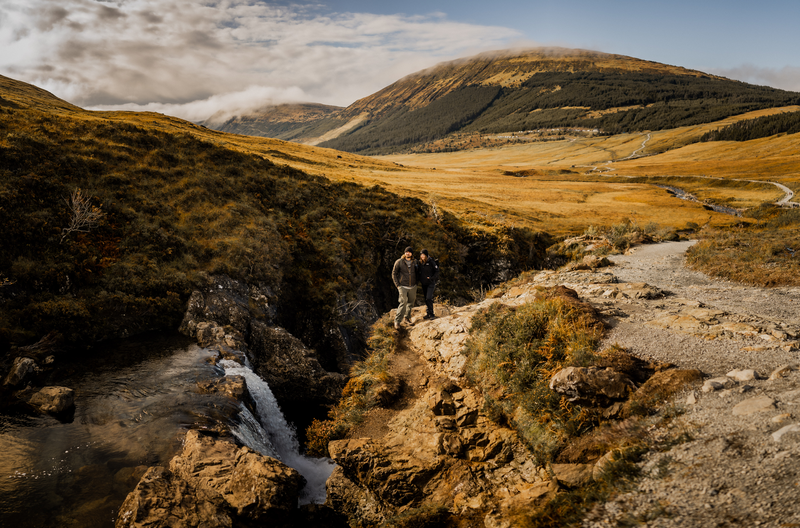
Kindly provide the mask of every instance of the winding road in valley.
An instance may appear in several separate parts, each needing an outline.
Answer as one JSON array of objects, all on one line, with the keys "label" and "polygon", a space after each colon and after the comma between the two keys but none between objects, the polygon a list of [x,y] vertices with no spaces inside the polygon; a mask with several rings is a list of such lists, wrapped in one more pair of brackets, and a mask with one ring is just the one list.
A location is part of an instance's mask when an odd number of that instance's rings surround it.
[{"label": "winding road in valley", "polygon": [[[790,202],[794,197],[794,191],[784,185],[777,182],[765,180],[731,179],[704,175],[700,176],[683,176],[691,178],[699,178],[746,182],[764,184],[770,184],[779,188],[785,194],[782,198],[775,202],[775,205],[785,207],[800,208],[800,202]],[[602,166],[596,165],[579,165],[575,168],[590,168],[592,172],[596,171],[602,174],[611,172],[617,169],[608,166],[616,161],[624,161],[640,157],[638,153],[645,149],[647,144],[651,138],[651,134],[648,132],[640,147],[635,150],[627,157],[609,161],[604,163],[605,168],[599,168]],[[623,177],[633,178],[633,176],[625,176]]]}]

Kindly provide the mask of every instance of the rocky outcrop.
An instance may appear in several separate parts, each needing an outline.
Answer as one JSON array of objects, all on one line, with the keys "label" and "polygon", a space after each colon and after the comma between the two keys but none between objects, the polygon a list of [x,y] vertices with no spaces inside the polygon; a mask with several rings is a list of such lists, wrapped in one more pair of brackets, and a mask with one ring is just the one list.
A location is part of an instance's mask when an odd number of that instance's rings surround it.
[{"label": "rocky outcrop", "polygon": [[[430,389],[410,407],[398,413],[389,423],[389,432],[381,439],[357,438],[334,441],[329,444],[329,451],[339,467],[328,481],[328,505],[348,515],[351,523],[372,527],[406,509],[430,506],[444,507],[457,514],[471,516],[484,516],[501,506],[505,500],[527,492],[534,486],[544,483],[555,491],[559,486],[545,470],[537,467],[513,430],[491,422],[482,411],[482,398],[472,389],[459,387],[451,383],[446,388],[438,387]],[[527,501],[524,506],[530,511],[531,504]],[[512,508],[513,501],[505,506]]]},{"label": "rocky outcrop", "polygon": [[245,337],[249,336],[250,324],[253,319],[273,320],[275,316],[275,309],[270,303],[274,301],[275,295],[269,288],[251,285],[230,278],[224,275],[216,275],[208,278],[206,286],[203,290],[195,290],[190,297],[184,317],[180,327],[181,332],[191,337],[197,337],[197,324],[212,321],[221,327],[230,327]]},{"label": "rocky outcrop", "polygon": [[27,402],[40,412],[57,415],[70,412],[74,410],[74,389],[63,387],[44,387],[33,395]]},{"label": "rocky outcrop", "polygon": [[584,367],[567,367],[554,374],[549,383],[550,389],[565,396],[571,401],[604,406],[615,400],[624,400],[637,388],[629,377],[610,368]]},{"label": "rocky outcrop", "polygon": [[33,359],[28,357],[18,357],[14,359],[13,364],[4,381],[4,385],[12,388],[20,385],[34,374],[39,371],[39,367]]},{"label": "rocky outcrop", "polygon": [[254,369],[269,385],[278,400],[282,402],[289,400],[295,405],[311,404],[316,405],[328,405],[337,402],[347,379],[343,374],[327,372],[321,365],[314,352],[283,328],[271,326],[258,322],[253,322],[250,342],[250,356]]},{"label": "rocky outcrop", "polygon": [[267,523],[271,526],[293,526],[295,521],[297,499],[304,480],[297,472],[278,461],[255,452],[245,447],[239,448],[230,441],[203,436],[196,431],[188,431],[182,452],[171,460],[169,468],[153,467],[148,470],[120,507],[116,527],[145,527],[149,526],[192,527],[261,526]]},{"label": "rocky outcrop", "polygon": [[329,372],[323,368],[315,351],[309,348],[283,328],[269,324],[275,314],[269,300],[273,295],[270,290],[245,284],[224,276],[209,277],[207,289],[195,291],[191,297],[180,330],[185,334],[195,338],[200,346],[217,349],[222,357],[242,362],[242,351],[245,351],[257,373],[269,383],[271,389],[286,412],[295,407],[331,405],[337,401],[346,382],[346,375]]}]

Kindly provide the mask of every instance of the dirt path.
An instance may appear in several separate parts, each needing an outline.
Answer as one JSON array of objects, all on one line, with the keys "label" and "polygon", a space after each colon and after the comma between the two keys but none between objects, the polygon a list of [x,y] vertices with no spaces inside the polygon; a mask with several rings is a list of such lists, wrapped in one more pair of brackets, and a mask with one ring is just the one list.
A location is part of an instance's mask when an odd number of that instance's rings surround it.
[{"label": "dirt path", "polygon": [[[696,390],[680,395],[669,407],[680,415],[665,428],[651,431],[652,438],[661,448],[648,454],[640,465],[644,477],[634,489],[597,508],[583,522],[585,528],[624,526],[679,527],[766,526],[775,527],[800,526],[800,407],[800,372],[790,369],[800,363],[800,353],[796,346],[797,329],[800,324],[800,288],[755,288],[718,280],[684,268],[684,253],[691,241],[641,247],[630,255],[614,257],[615,266],[611,270],[620,282],[645,282],[671,293],[666,298],[653,300],[631,299],[606,305],[612,326],[605,343],[618,343],[640,356],[672,362],[683,368],[697,368],[720,381],[716,389]],[[691,313],[702,322],[686,331],[685,322]],[[790,368],[774,379],[765,379],[773,371],[788,364]],[[725,376],[735,369],[756,371],[748,374]],[[756,329],[755,333],[733,331],[742,328]],[[671,326],[663,321],[682,322]],[[714,331],[723,326],[731,331]]]},{"label": "dirt path", "polygon": [[[404,325],[396,334],[397,338],[397,345],[390,358],[387,372],[398,384],[398,393],[393,402],[386,407],[376,407],[367,412],[362,423],[352,429],[348,435],[349,438],[367,438],[380,439],[389,432],[388,424],[398,413],[413,404],[429,384],[429,380],[436,376],[416,352],[409,346],[408,339],[409,327]],[[415,324],[422,320],[426,307],[417,307],[412,312],[412,320]]]}]

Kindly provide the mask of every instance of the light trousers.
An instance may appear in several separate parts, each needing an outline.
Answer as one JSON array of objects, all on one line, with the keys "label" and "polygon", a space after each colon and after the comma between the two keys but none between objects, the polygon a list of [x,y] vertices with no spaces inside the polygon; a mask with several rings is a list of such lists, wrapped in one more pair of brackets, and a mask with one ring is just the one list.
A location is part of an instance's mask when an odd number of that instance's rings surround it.
[{"label": "light trousers", "polygon": [[399,324],[403,319],[404,317],[410,319],[411,315],[411,311],[415,303],[417,287],[416,285],[412,287],[398,286],[399,298],[399,305],[396,314],[395,323]]}]

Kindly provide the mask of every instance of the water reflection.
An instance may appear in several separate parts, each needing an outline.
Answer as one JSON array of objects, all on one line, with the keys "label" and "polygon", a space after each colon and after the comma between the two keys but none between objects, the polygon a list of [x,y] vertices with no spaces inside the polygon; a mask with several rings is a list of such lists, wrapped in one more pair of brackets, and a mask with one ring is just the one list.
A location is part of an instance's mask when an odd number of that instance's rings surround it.
[{"label": "water reflection", "polygon": [[72,387],[75,391],[76,410],[73,423],[62,423],[50,417],[0,416],[0,526],[34,527],[49,526],[73,526],[78,527],[113,526],[116,511],[148,466],[158,464],[166,465],[180,448],[180,433],[187,428],[210,428],[219,421],[226,422],[240,411],[236,403],[222,397],[199,394],[196,387],[198,381],[219,376],[222,371],[206,362],[211,353],[194,345],[187,346],[185,341],[158,339],[132,345],[128,341],[117,348],[93,354],[91,360],[65,367],[50,383]]}]

